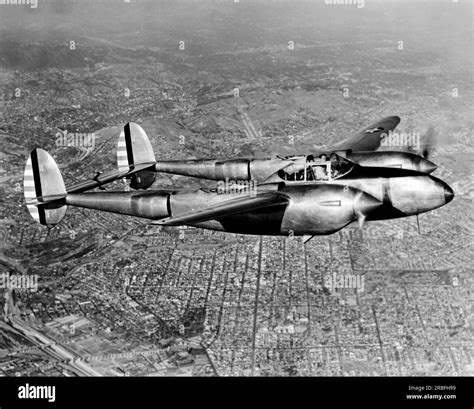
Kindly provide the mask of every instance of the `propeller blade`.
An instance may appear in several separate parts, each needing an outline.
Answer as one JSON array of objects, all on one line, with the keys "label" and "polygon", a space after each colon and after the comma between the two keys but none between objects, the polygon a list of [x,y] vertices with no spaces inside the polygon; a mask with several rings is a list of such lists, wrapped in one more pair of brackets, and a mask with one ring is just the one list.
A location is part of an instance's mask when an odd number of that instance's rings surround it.
[{"label": "propeller blade", "polygon": [[420,142],[421,148],[422,146],[421,154],[425,159],[429,159],[430,156],[433,151],[433,147],[436,146],[437,133],[435,128],[431,125],[423,136],[423,142]]},{"label": "propeller blade", "polygon": [[429,158],[431,151],[431,147],[432,149],[431,145],[426,145],[423,150],[422,152],[422,156],[426,159],[430,159]]},{"label": "propeller blade", "polygon": [[358,223],[358,228],[362,231],[365,225],[366,216],[362,214],[361,213],[359,217],[359,214],[357,219]]},{"label": "propeller blade", "polygon": [[374,197],[360,190],[355,199],[354,206],[355,214],[358,223],[359,229],[363,229],[366,220],[369,215],[384,204]]}]

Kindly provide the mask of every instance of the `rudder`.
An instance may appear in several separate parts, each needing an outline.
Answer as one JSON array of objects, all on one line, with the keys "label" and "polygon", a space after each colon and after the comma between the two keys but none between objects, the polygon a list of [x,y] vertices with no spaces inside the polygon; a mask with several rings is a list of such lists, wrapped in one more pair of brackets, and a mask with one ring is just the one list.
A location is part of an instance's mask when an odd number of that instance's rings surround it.
[{"label": "rudder", "polygon": [[[133,170],[136,165],[148,165],[153,168],[156,161],[152,146],[145,132],[141,126],[135,123],[131,122],[125,125],[119,137],[117,148],[117,163],[119,171]],[[130,186],[135,189],[146,189],[153,184],[156,174],[154,170],[142,170],[130,176]]]},{"label": "rudder", "polygon": [[24,174],[24,195],[27,208],[34,220],[45,226],[52,227],[59,223],[65,215],[67,208],[63,201],[66,195],[66,190],[64,182],[59,169],[53,158],[44,149],[36,148],[31,153],[27,161]]}]

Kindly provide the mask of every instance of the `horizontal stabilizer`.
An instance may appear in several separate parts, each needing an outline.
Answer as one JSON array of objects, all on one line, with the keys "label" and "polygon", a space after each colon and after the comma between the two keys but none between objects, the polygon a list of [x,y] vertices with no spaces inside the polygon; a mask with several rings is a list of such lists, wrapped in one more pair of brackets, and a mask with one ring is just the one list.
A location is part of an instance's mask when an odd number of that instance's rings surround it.
[{"label": "horizontal stabilizer", "polygon": [[105,174],[100,174],[93,179],[87,180],[74,185],[70,187],[68,187],[67,192],[70,193],[79,193],[99,187],[112,182],[119,179],[129,177],[135,174],[135,173],[143,171],[150,168],[154,166],[154,163],[145,164],[137,165],[131,170],[128,169],[123,171],[116,170]]}]

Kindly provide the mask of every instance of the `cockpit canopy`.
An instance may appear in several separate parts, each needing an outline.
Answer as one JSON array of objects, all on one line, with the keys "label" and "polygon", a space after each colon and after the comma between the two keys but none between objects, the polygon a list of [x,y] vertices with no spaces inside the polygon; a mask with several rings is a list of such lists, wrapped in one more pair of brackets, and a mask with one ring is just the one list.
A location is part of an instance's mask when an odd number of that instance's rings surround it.
[{"label": "cockpit canopy", "polygon": [[317,156],[309,155],[305,157],[295,160],[295,162],[284,169],[281,169],[278,173],[279,177],[286,181],[327,181],[339,178],[349,173],[354,168],[354,163],[345,158],[334,153],[329,154],[331,155],[323,154]]}]

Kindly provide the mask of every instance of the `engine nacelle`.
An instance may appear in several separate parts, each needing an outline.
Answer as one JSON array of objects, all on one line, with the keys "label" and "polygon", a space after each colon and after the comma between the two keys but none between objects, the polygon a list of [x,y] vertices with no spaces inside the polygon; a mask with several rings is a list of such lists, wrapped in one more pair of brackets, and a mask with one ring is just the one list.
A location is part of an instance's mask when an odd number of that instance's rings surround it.
[{"label": "engine nacelle", "polygon": [[281,229],[282,234],[309,235],[322,235],[334,233],[360,217],[365,216],[380,206],[381,202],[361,191],[350,187],[337,185],[317,185],[319,186],[295,187],[286,187],[280,190],[291,198],[282,220]]},{"label": "engine nacelle", "polygon": [[377,152],[352,152],[348,153],[347,158],[352,161],[357,163],[362,166],[367,167],[389,167],[413,170],[425,173],[432,173],[437,167],[434,163],[420,156],[413,153],[396,151],[379,151]]}]

